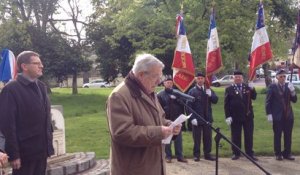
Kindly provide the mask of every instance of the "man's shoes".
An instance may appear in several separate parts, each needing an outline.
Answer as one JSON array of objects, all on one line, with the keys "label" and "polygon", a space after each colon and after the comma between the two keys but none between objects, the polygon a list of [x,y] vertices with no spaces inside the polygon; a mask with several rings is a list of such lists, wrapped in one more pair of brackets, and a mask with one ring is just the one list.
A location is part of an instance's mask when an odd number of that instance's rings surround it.
[{"label": "man's shoes", "polygon": [[289,160],[294,161],[296,159],[291,155],[287,155],[289,156],[283,156],[283,158]]},{"label": "man's shoes", "polygon": [[213,157],[209,154],[210,155],[206,155],[204,156],[205,160],[214,161],[217,159]]},{"label": "man's shoes", "polygon": [[276,160],[280,161],[284,160],[283,159],[281,155],[276,155]]},{"label": "man's shoes", "polygon": [[194,161],[197,162],[201,161],[200,160],[200,158],[198,157],[194,157]]},{"label": "man's shoes", "polygon": [[234,154],[231,159],[234,160],[236,160],[240,158],[240,157],[241,156],[237,155]]},{"label": "man's shoes", "polygon": [[172,163],[172,159],[168,158],[166,158],[166,163]]},{"label": "man's shoes", "polygon": [[178,160],[177,158],[178,162],[187,163],[188,163],[188,160],[184,158],[179,158]]}]

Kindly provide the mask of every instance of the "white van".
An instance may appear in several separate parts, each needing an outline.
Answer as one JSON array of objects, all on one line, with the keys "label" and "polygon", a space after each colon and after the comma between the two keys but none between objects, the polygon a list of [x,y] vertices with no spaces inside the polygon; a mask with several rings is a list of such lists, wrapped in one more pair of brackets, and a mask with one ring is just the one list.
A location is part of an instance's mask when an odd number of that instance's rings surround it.
[{"label": "white van", "polygon": [[[300,88],[300,83],[299,74],[293,74],[292,77],[292,82],[295,87]],[[292,74],[286,74],[286,82],[290,82],[290,81],[291,77],[290,79],[291,75]]]}]

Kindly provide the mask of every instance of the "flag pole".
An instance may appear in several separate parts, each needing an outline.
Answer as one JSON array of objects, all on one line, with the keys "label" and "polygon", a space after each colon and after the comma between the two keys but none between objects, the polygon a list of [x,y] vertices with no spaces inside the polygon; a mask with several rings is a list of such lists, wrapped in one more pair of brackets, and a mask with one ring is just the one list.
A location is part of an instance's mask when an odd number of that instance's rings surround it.
[{"label": "flag pole", "polygon": [[181,2],[181,4],[180,7],[181,5],[180,14],[183,15],[183,0]]},{"label": "flag pole", "polygon": [[[212,75],[209,75],[208,77],[206,70],[205,72],[205,80],[204,85],[205,83],[206,88],[210,89],[211,84],[212,80]],[[214,12],[215,1],[213,0],[211,4],[210,14],[212,14],[215,15],[213,14]],[[207,60],[205,60],[205,65],[208,66],[206,64]],[[208,98],[207,99],[208,101]]]}]

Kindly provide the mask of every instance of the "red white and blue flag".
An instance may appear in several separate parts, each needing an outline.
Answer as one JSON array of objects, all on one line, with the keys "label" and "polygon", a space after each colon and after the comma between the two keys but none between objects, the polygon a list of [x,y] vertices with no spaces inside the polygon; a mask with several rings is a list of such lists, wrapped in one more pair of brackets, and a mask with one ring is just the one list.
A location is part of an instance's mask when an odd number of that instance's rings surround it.
[{"label": "red white and blue flag", "polygon": [[217,73],[222,67],[223,66],[221,54],[221,50],[220,48],[218,35],[216,25],[215,17],[215,13],[214,8],[212,8],[212,12],[210,16],[210,23],[209,30],[207,47],[206,62],[206,75],[207,85],[209,86],[211,82],[211,78],[213,74]]},{"label": "red white and blue flag", "polygon": [[3,49],[1,53],[2,61],[1,59],[0,70],[0,81],[6,83],[11,80],[16,78],[17,74],[16,64],[16,60],[14,55],[13,52],[8,49]]},{"label": "red white and blue flag", "polygon": [[265,27],[264,20],[264,11],[262,2],[260,2],[258,12],[258,16],[256,26],[256,30],[254,35],[253,38],[251,50],[250,64],[249,71],[249,80],[251,81],[255,78],[256,72],[257,67],[262,64],[266,62],[272,58],[272,53],[270,44],[267,32]]},{"label": "red white and blue flag", "polygon": [[293,52],[293,57],[292,64],[293,62],[295,66],[296,65],[299,69],[300,67],[300,48],[299,50],[300,44],[300,11],[299,9],[297,23],[297,28],[296,35],[292,50]]},{"label": "red white and blue flag", "polygon": [[176,25],[177,45],[175,51],[172,65],[173,73],[173,79],[174,83],[178,88],[179,89],[184,92],[190,87],[194,80],[194,66],[191,52],[188,40],[186,35],[186,31],[184,25],[183,18],[182,14],[178,15],[177,16],[176,21]]}]

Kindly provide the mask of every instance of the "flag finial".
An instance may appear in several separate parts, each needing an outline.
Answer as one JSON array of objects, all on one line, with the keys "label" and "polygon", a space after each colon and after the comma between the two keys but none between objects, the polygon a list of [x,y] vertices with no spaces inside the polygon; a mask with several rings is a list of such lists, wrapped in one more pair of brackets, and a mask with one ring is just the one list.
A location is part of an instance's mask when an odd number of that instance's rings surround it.
[{"label": "flag finial", "polygon": [[182,16],[183,12],[183,0],[181,1],[181,5],[179,6],[181,6],[180,13]]},{"label": "flag finial", "polygon": [[212,6],[212,8],[214,8],[216,4],[217,3],[213,0],[211,4]]}]

